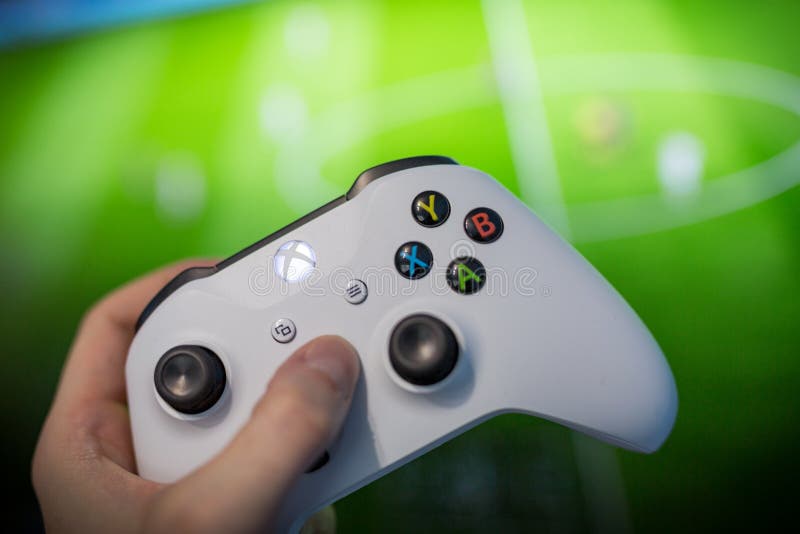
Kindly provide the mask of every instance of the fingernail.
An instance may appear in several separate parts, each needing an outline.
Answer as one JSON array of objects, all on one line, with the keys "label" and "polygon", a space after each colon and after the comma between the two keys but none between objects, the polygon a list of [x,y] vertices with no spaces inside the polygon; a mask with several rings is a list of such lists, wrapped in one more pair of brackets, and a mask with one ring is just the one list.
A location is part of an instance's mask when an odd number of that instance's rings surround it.
[{"label": "fingernail", "polygon": [[354,381],[353,369],[358,367],[353,361],[357,354],[353,346],[342,338],[337,336],[324,336],[311,342],[306,351],[304,359],[307,365],[324,373],[332,380],[339,390],[345,392],[350,390]]}]

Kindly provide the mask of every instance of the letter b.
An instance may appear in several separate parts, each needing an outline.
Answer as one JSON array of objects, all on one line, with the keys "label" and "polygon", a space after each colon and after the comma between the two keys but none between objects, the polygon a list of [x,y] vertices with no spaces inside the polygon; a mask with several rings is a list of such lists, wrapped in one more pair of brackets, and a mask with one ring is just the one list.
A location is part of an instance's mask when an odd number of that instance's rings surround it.
[{"label": "letter b", "polygon": [[474,214],[471,218],[477,232],[480,234],[481,238],[485,239],[493,235],[496,231],[496,226],[489,218],[488,214],[482,212]]}]

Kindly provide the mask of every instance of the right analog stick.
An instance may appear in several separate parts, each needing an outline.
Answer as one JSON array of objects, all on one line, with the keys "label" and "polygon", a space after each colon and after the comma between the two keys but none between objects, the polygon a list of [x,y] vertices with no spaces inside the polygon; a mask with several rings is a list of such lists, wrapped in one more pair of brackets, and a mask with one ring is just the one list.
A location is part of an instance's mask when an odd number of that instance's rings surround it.
[{"label": "right analog stick", "polygon": [[185,345],[171,348],[159,359],[154,372],[155,387],[160,397],[170,406],[177,411],[186,414],[196,414],[204,412],[216,404],[224,392],[226,381],[225,367],[219,357],[212,351],[204,347],[192,345]]},{"label": "right analog stick", "polygon": [[392,367],[401,378],[414,385],[427,386],[438,383],[449,375],[457,363],[459,352],[458,342],[453,332],[447,324],[432,316],[425,314],[417,314],[407,317],[398,323],[392,332],[389,344],[389,356]]}]

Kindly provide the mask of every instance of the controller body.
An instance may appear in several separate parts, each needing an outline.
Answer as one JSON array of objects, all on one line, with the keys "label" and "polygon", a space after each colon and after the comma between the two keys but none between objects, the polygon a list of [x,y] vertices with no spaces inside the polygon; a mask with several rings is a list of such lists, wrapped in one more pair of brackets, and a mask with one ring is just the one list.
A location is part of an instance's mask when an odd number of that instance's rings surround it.
[{"label": "controller body", "polygon": [[[127,360],[126,379],[137,464],[142,477],[160,482],[176,481],[210,459],[242,428],[274,372],[293,351],[318,335],[337,334],[351,342],[360,353],[362,372],[350,413],[325,465],[302,476],[284,503],[277,529],[296,532],[310,514],[494,415],[521,412],[554,421],[626,449],[649,453],[658,449],[670,432],[677,412],[677,394],[671,371],[655,340],[631,308],[588,262],[535,216],[523,203],[490,176],[445,158],[429,156],[396,161],[365,171],[347,194],[212,268],[185,271],[164,288],[144,312]],[[169,350],[186,345],[205,347],[217,355],[226,375],[223,391],[214,405],[197,413],[182,413],[166,403],[154,385],[154,371]],[[414,383],[399,375],[389,353],[394,329],[404,318],[422,313],[447,325],[457,342],[458,359],[446,377],[431,384]],[[430,251],[428,274],[413,279],[396,264],[400,248],[408,242],[424,244]],[[314,248],[300,259],[315,264],[312,273],[298,281],[276,259],[286,243],[302,243]],[[415,199],[423,192],[421,216],[438,201],[429,192],[446,197],[447,207],[430,226],[421,223]],[[485,267],[475,278],[476,269],[451,268],[454,260],[468,255]],[[291,340],[287,342],[272,330],[282,321],[291,323]],[[363,301],[354,302],[348,280],[362,280]],[[466,216],[483,206],[501,219]],[[462,278],[460,286],[446,275],[454,272]],[[482,277],[481,288],[463,291]],[[483,239],[490,229],[498,235]]]}]

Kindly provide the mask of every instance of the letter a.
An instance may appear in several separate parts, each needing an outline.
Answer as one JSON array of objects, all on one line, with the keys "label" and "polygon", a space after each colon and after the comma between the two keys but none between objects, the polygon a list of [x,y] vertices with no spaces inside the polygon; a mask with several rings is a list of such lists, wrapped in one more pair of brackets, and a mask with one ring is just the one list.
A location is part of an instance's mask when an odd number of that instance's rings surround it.
[{"label": "letter a", "polygon": [[480,277],[473,272],[470,268],[463,264],[458,264],[459,289],[462,293],[466,291],[466,285],[467,281],[471,279],[480,284],[482,281]]}]

